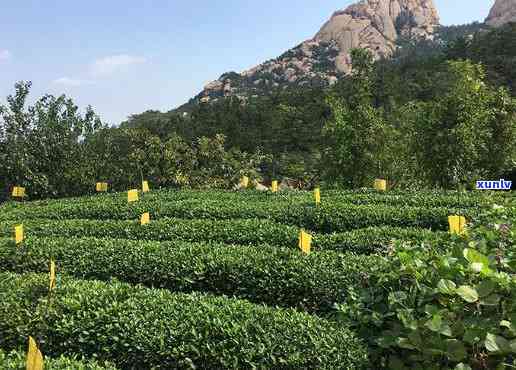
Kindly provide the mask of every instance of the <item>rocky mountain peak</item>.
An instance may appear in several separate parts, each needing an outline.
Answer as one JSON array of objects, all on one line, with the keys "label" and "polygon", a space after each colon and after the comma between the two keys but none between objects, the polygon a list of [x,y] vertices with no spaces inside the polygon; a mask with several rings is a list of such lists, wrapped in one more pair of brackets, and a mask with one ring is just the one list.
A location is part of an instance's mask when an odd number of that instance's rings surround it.
[{"label": "rocky mountain peak", "polygon": [[349,50],[357,47],[369,49],[378,57],[389,55],[394,49],[396,40],[401,36],[414,37],[432,37],[434,29],[439,23],[439,16],[432,0],[364,0],[350,6],[344,10],[336,12],[317,34],[314,39],[320,42],[336,41],[339,49],[339,55],[337,59],[337,68],[343,72],[349,72],[351,65],[349,57]]},{"label": "rocky mountain peak", "polygon": [[511,22],[516,22],[516,0],[496,0],[496,1],[490,12],[490,13],[486,20],[487,24],[494,27],[498,27]]},{"label": "rocky mountain peak", "polygon": [[364,0],[334,13],[313,38],[304,42],[275,59],[268,61],[241,73],[230,72],[223,75],[217,80],[208,84],[200,95],[193,99],[197,102],[213,101],[226,96],[237,96],[243,99],[277,88],[286,88],[293,85],[298,86],[308,85],[325,86],[335,83],[341,75],[348,73],[351,69],[350,50],[357,47],[371,50],[377,58],[390,55],[395,49],[397,40],[401,37],[416,37],[431,38],[435,28],[439,23],[438,12],[432,0]]}]

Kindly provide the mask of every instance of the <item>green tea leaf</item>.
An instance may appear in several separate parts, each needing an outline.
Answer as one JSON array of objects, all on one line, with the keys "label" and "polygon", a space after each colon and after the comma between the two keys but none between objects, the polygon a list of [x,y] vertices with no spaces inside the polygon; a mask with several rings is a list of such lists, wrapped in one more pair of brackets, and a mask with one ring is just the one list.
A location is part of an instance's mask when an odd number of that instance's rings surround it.
[{"label": "green tea leaf", "polygon": [[472,370],[472,368],[468,365],[463,363],[459,363],[455,368],[455,370]]},{"label": "green tea leaf", "polygon": [[464,285],[459,287],[456,292],[459,296],[463,298],[466,302],[471,303],[477,302],[479,298],[479,294],[478,293],[473,287],[469,286],[464,286]]},{"label": "green tea leaf", "polygon": [[472,268],[470,269],[476,273],[481,273],[484,268],[484,264],[482,263],[471,263],[470,267]]},{"label": "green tea leaf", "polygon": [[411,343],[409,339],[405,338],[399,338],[397,342],[398,346],[401,348],[412,350],[417,348]]},{"label": "green tea leaf", "polygon": [[486,349],[490,352],[508,352],[511,348],[510,344],[509,343],[505,338],[489,333],[487,333],[485,341],[485,345]]},{"label": "green tea leaf", "polygon": [[486,273],[490,271],[489,266],[489,261],[488,257],[473,249],[465,248],[463,254],[467,261],[470,263],[473,270],[478,272],[482,272]]},{"label": "green tea leaf", "polygon": [[506,320],[502,320],[500,323],[501,328],[502,327],[505,327],[509,329],[513,326],[512,325],[511,322]]},{"label": "green tea leaf", "polygon": [[463,250],[463,254],[467,261],[471,263],[482,263],[488,265],[489,261],[488,257],[473,249],[467,248]]},{"label": "green tea leaf", "polygon": [[463,340],[469,344],[473,345],[480,342],[481,338],[483,334],[482,330],[481,330],[477,328],[469,328],[469,330],[468,328],[464,334],[463,339]]},{"label": "green tea leaf", "polygon": [[422,345],[423,347],[423,342],[420,334],[419,331],[412,331],[408,336],[408,337],[411,342],[417,349],[421,349]]},{"label": "green tea leaf", "polygon": [[454,339],[450,339],[446,341],[447,351],[447,355],[450,360],[455,361],[460,361],[464,359],[467,355],[467,353],[466,349],[464,345],[461,341]]},{"label": "green tea leaf", "polygon": [[494,290],[496,286],[495,283],[490,280],[485,280],[476,286],[477,292],[478,290],[479,297],[485,297],[491,294]]},{"label": "green tea leaf", "polygon": [[480,302],[481,305],[488,306],[497,306],[499,303],[501,298],[502,297],[496,294],[493,294],[489,296],[481,299]]},{"label": "green tea leaf", "polygon": [[434,315],[432,319],[428,321],[425,325],[428,329],[434,332],[436,332],[446,336],[451,337],[452,335],[451,327],[450,326],[447,322],[443,321],[442,317],[440,315],[436,314],[437,315]]},{"label": "green tea leaf", "polygon": [[456,290],[456,285],[453,281],[449,280],[441,279],[438,284],[437,287],[440,293],[444,294],[451,295],[455,294]]},{"label": "green tea leaf", "polygon": [[428,329],[434,332],[438,332],[440,330],[442,323],[442,319],[440,315],[437,314],[433,316],[431,320],[427,321],[427,322],[425,325]]},{"label": "green tea leaf", "polygon": [[439,312],[439,308],[437,306],[433,305],[431,305],[427,304],[426,306],[425,304],[425,311],[423,311],[429,315],[433,315],[432,316],[438,313]]}]

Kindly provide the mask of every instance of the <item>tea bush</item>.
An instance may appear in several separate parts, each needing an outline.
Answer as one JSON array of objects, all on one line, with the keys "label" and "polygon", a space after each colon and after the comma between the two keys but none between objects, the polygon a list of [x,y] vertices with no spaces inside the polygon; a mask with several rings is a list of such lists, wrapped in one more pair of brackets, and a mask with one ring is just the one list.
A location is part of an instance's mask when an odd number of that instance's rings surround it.
[{"label": "tea bush", "polygon": [[[196,220],[170,219],[152,220],[150,224],[143,227],[136,221],[111,220],[107,221],[95,220],[50,220],[38,219],[23,222],[27,236],[41,236],[94,237],[139,240],[164,241],[179,240],[195,242],[204,241],[210,241],[230,244],[251,245],[257,245],[264,244],[294,249],[298,249],[298,240],[299,228],[280,224],[272,221],[264,220],[241,219],[225,220]],[[314,234],[312,248],[316,250],[352,251],[358,253],[367,254],[376,252],[383,253],[388,249],[393,240],[419,240],[448,238],[446,233],[414,228],[371,227],[342,233],[326,234]],[[0,224],[0,235],[11,235],[14,227],[19,222],[5,221]]]},{"label": "tea bush", "polygon": [[15,348],[24,344],[28,334],[37,337],[42,351],[52,357],[71,354],[112,362],[118,367],[127,369],[170,368],[238,369],[245,368],[271,368],[292,369],[307,368],[330,369],[358,369],[367,367],[367,355],[365,347],[349,330],[319,318],[295,311],[255,305],[246,301],[196,294],[173,294],[165,290],[151,289],[115,282],[108,283],[61,278],[52,294],[48,296],[48,275],[19,275],[0,272],[0,315],[5,319],[0,322],[0,348]]},{"label": "tea bush", "polygon": [[304,255],[301,251],[263,246],[250,247],[178,242],[161,243],[110,239],[89,239],[55,238],[29,238],[21,249],[9,240],[0,239],[0,270],[19,272],[48,272],[48,261],[52,258],[56,260],[59,272],[81,278],[105,280],[117,278],[126,282],[135,283],[182,292],[201,291],[222,295],[234,296],[273,306],[294,307],[313,312],[323,313],[332,311],[334,304],[345,300],[346,288],[350,286],[358,287],[367,285],[367,275],[387,269],[387,264],[380,257],[321,252]]},{"label": "tea bush", "polygon": [[235,200],[207,200],[190,199],[168,202],[156,198],[143,200],[134,204],[128,204],[122,193],[119,198],[101,198],[96,202],[84,202],[53,201],[46,205],[32,205],[28,207],[7,207],[5,212],[0,212],[0,221],[15,220],[25,220],[38,218],[53,219],[77,219],[118,220],[137,219],[143,212],[150,212],[154,219],[173,218],[215,220],[242,219],[266,219],[323,233],[343,232],[355,229],[376,226],[411,227],[429,228],[435,230],[447,230],[447,217],[451,214],[461,214],[470,218],[475,216],[481,208],[449,207],[421,207],[374,204],[358,205],[346,203],[325,203],[317,207],[313,202],[299,203],[280,201],[251,201],[243,199]]},{"label": "tea bush", "polygon": [[[44,370],[69,370],[71,369],[76,370],[116,370],[116,367],[107,363],[101,364],[95,361],[79,360],[74,357],[69,357],[62,356],[53,359],[48,357],[44,357]],[[8,353],[0,349],[0,368],[4,370],[26,370],[26,352],[18,351],[13,351]]]}]

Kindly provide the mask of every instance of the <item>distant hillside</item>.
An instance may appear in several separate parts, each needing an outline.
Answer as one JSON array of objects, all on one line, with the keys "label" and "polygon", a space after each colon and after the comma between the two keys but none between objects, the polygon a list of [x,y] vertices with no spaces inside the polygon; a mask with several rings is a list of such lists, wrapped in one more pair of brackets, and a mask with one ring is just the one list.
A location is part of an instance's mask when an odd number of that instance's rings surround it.
[{"label": "distant hillside", "polygon": [[[166,113],[150,111],[134,115],[120,127],[127,128],[144,128],[163,139],[173,132],[189,140],[202,136],[211,136],[218,133],[226,134],[228,147],[236,146],[251,152],[259,148],[267,152],[284,151],[302,151],[318,145],[321,128],[328,117],[328,108],[324,101],[328,93],[346,90],[347,79],[345,75],[331,87],[315,86],[295,86],[285,89],[268,90],[247,99],[244,105],[239,97],[232,96],[205,104],[198,104],[194,101],[178,110],[172,110]],[[376,62],[375,100],[379,106],[399,105],[412,101],[427,100],[439,95],[439,81],[435,77],[445,60],[469,59],[483,64],[490,83],[497,86],[507,86],[514,96],[516,92],[516,44],[516,23],[488,31],[485,25],[478,23],[436,28],[434,40],[421,40],[417,42],[399,39],[400,46],[390,58],[382,59]]]},{"label": "distant hillside", "polygon": [[275,90],[283,90],[292,87],[323,87],[332,85],[351,69],[350,50],[357,47],[370,50],[376,58],[389,56],[395,51],[397,41],[402,38],[432,38],[435,29],[439,22],[438,12],[431,0],[363,0],[345,9],[335,12],[314,37],[287,51],[277,58],[270,60],[242,73],[232,72],[225,73],[216,80],[205,86],[204,90],[178,110],[188,110],[189,105],[201,102],[213,102],[225,97],[234,96],[244,100],[250,97],[262,95]]}]

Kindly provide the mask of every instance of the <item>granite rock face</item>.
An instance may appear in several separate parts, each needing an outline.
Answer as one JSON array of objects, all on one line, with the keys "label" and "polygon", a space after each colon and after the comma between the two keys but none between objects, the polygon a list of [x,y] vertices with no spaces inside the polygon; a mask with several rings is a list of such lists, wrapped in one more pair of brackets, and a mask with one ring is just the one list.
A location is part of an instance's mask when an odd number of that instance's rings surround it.
[{"label": "granite rock face", "polygon": [[349,7],[342,11],[336,12],[317,34],[314,39],[319,42],[325,42],[336,41],[339,51],[336,64],[339,71],[348,73],[352,64],[349,57],[349,49],[358,47],[369,49],[378,57],[389,55],[394,49],[396,40],[401,36],[414,37],[432,37],[435,28],[439,23],[439,17],[432,0],[364,0]]},{"label": "granite rock face", "polygon": [[491,10],[489,15],[485,21],[489,26],[498,27],[511,22],[516,22],[516,0],[497,0]]},{"label": "granite rock face", "polygon": [[400,37],[431,38],[436,27],[439,23],[439,16],[432,0],[364,0],[334,13],[313,38],[304,42],[275,59],[268,61],[241,73],[232,72],[223,74],[219,79],[208,84],[200,94],[193,99],[196,102],[211,102],[224,97],[235,96],[245,99],[271,90],[303,85],[320,86],[327,86],[336,82],[338,78],[351,70],[350,50],[356,47],[370,49],[377,58],[390,55],[395,49],[396,42]]}]

